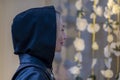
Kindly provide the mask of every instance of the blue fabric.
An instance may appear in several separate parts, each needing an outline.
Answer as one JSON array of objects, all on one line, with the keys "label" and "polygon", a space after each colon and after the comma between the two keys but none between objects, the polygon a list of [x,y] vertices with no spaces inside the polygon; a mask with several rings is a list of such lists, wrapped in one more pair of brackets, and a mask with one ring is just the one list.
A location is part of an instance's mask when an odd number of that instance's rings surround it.
[{"label": "blue fabric", "polygon": [[[18,69],[12,79],[13,80],[53,80],[52,75],[52,64],[54,56],[56,43],[56,12],[54,7],[52,6],[45,6],[47,7],[32,8],[24,11],[15,16],[15,18],[14,18],[11,31],[12,31],[12,37],[13,41],[14,53],[18,55],[20,59],[20,65]],[[51,76],[50,77],[50,79],[48,79],[47,75]],[[47,68],[47,72],[46,70]],[[49,68],[49,72],[48,70]],[[45,74],[46,73],[48,74]]]},{"label": "blue fabric", "polygon": [[48,6],[46,7],[36,8],[32,8],[22,12],[15,16],[14,21],[13,19],[12,30],[12,36],[15,54],[22,54],[26,53],[36,57],[42,61],[48,68],[52,68],[52,64],[54,56],[56,41],[56,12],[53,6]]},{"label": "blue fabric", "polygon": [[45,63],[43,63],[38,59],[28,54],[21,54],[20,56],[19,54],[20,61],[20,65],[13,77],[12,80],[54,80],[54,77],[50,76],[53,75],[52,72],[52,70],[48,69],[47,68],[44,64]]}]

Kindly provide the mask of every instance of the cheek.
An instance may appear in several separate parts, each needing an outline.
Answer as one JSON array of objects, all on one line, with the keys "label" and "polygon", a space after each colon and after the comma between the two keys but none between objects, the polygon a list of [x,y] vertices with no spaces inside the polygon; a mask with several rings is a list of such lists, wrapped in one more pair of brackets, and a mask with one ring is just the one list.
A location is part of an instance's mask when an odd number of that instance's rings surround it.
[{"label": "cheek", "polygon": [[62,32],[61,32],[59,36],[59,42],[63,42],[64,38],[64,36]]},{"label": "cheek", "polygon": [[59,46],[61,40],[60,35],[61,34],[57,34],[56,45]]},{"label": "cheek", "polygon": [[57,36],[57,40],[60,42],[62,39],[62,35],[61,31],[58,31]]}]

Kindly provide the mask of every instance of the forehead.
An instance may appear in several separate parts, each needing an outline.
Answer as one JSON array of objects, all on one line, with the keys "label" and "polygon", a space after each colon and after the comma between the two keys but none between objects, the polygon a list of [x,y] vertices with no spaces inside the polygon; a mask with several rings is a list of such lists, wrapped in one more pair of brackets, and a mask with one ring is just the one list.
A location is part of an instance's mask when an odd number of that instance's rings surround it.
[{"label": "forehead", "polygon": [[57,24],[62,24],[62,17],[60,13],[56,12],[56,16]]}]

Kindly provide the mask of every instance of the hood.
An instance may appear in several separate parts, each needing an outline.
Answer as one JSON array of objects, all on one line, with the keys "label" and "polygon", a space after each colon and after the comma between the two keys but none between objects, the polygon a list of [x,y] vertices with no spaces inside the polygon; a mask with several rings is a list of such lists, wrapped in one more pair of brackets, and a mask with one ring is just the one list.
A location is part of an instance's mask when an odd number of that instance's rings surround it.
[{"label": "hood", "polygon": [[29,54],[36,57],[37,58],[43,62],[47,67],[52,68],[52,64],[54,56],[55,51],[56,39],[56,12],[54,7],[52,6],[46,6],[48,7],[32,8],[20,13],[14,17],[16,18],[13,19],[12,30],[12,37],[13,41],[14,53],[19,55],[20,54]]}]

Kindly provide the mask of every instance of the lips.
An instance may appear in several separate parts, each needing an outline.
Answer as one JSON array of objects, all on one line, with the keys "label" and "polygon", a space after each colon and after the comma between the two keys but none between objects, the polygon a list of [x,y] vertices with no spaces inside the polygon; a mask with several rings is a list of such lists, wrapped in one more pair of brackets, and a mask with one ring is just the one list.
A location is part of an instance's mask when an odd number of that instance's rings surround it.
[{"label": "lips", "polygon": [[60,42],[61,45],[64,45],[64,42]]}]

